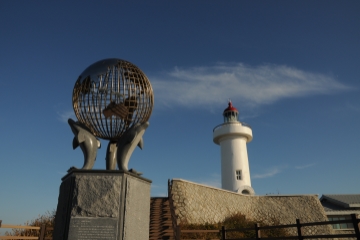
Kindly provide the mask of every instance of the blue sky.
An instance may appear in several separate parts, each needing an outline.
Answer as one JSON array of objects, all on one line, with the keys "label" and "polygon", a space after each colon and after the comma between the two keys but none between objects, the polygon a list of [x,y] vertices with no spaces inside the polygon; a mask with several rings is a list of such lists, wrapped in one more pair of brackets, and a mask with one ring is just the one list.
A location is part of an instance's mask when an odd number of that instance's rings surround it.
[{"label": "blue sky", "polygon": [[[68,117],[74,118],[71,100],[73,86],[80,73],[91,64],[99,60],[113,57],[128,60],[142,69],[151,81],[154,90],[155,104],[149,127],[144,136],[144,150],[136,149],[128,166],[142,172],[144,177],[152,180],[152,196],[166,196],[167,179],[177,178],[220,187],[220,148],[212,142],[212,129],[223,122],[222,115],[229,98],[240,112],[240,120],[252,125],[254,139],[248,145],[252,186],[257,194],[316,194],[359,193],[360,76],[360,1],[206,1],[135,1],[131,2],[109,1],[48,1],[0,1],[0,34],[0,98],[1,106],[0,125],[2,134],[0,157],[0,218],[4,224],[20,224],[56,207],[61,179],[71,166],[82,167],[83,157],[80,149],[72,149],[73,134],[66,121]],[[107,142],[103,140],[101,146],[94,169],[105,169],[105,153]]]}]

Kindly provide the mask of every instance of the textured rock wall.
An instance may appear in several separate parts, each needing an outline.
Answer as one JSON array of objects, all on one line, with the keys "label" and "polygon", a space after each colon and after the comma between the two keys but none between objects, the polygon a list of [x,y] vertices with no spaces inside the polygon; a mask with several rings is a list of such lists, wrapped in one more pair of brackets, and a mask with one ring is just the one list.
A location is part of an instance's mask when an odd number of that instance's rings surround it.
[{"label": "textured rock wall", "polygon": [[[176,214],[178,219],[178,223],[182,222],[195,223],[215,223],[223,220],[228,216],[234,213],[242,213],[251,219],[264,221],[265,223],[270,219],[277,219],[282,224],[292,224],[296,223],[296,219],[300,219],[301,223],[309,222],[328,221],[325,212],[318,199],[317,195],[275,196],[251,196],[241,195],[228,191],[198,184],[179,179],[172,179],[172,195]],[[324,226],[303,227],[303,233],[307,235],[314,234],[331,234],[334,232],[329,224]],[[289,232],[296,232],[295,228]]]},{"label": "textured rock wall", "polygon": [[75,177],[74,192],[72,202],[71,217],[106,217],[115,218],[119,217],[120,201],[120,194],[121,184],[123,176],[119,175],[103,175],[99,176],[93,175],[81,175]]}]

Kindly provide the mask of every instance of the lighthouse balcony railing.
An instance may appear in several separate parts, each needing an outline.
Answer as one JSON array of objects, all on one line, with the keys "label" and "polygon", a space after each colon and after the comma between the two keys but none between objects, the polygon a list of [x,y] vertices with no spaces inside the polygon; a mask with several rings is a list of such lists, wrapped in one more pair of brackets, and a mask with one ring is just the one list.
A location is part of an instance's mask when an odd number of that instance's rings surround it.
[{"label": "lighthouse balcony railing", "polygon": [[229,122],[223,123],[219,125],[218,125],[213,129],[213,133],[216,129],[217,130],[225,126],[230,125],[239,125],[247,127],[251,129],[251,126],[248,124],[244,122],[241,122],[238,121],[234,122]]}]

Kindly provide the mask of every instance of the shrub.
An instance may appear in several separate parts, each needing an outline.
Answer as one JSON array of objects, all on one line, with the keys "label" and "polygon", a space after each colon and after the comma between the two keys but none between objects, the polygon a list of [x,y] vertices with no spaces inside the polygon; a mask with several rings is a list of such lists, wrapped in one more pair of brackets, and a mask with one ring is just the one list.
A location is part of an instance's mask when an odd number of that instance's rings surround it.
[{"label": "shrub", "polygon": [[[221,224],[227,229],[236,229],[249,228],[253,228],[256,223],[256,222],[246,218],[246,216],[240,213],[235,213],[225,219]],[[227,238],[255,238],[256,236],[255,231],[251,230],[247,231],[245,231],[239,232],[240,231],[228,232],[226,234]]]},{"label": "shrub", "polygon": [[[24,225],[28,226],[32,226],[41,227],[42,224],[45,224],[46,227],[54,227],[55,214],[55,210],[51,211],[53,212],[49,212],[49,211],[42,215],[39,215],[37,218],[30,221],[27,221]],[[12,231],[10,232],[5,232],[5,236],[38,236],[39,234],[39,230],[27,229],[12,229]],[[45,237],[52,237],[52,235],[53,231],[51,230],[45,232]]]},{"label": "shrub", "polygon": [[[268,219],[266,224],[262,221],[256,221],[251,219],[247,219],[246,216],[240,213],[235,213],[224,219],[225,220],[218,223],[210,224],[211,223],[199,224],[190,224],[184,223],[180,224],[181,230],[220,230],[223,225],[227,229],[237,229],[250,228],[254,229],[255,224],[258,223],[262,226],[267,226],[280,225],[280,222],[276,219]],[[181,238],[192,239],[220,239],[222,234],[218,233],[181,233]],[[289,235],[285,229],[281,228],[275,228],[277,229],[261,230],[261,237],[284,237]],[[249,230],[247,231],[239,231],[227,232],[226,235],[227,238],[256,238],[255,230]]]},{"label": "shrub", "polygon": [[[193,224],[181,223],[180,226],[181,230],[219,230],[220,227],[221,229],[221,225],[217,224],[212,224],[208,223],[202,224]],[[181,233],[181,238],[184,239],[219,239],[220,237],[220,233],[201,233],[195,232],[197,233]]]}]

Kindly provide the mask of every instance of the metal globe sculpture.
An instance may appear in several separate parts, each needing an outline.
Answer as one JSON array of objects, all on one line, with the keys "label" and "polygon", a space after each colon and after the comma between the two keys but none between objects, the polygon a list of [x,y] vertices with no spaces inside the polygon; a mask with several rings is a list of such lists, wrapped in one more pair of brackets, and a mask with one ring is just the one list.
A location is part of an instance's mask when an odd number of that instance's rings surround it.
[{"label": "metal globe sculpture", "polygon": [[105,59],[92,64],[81,73],[74,86],[72,99],[74,111],[79,122],[84,125],[97,137],[115,142],[130,128],[138,123],[146,123],[150,117],[154,103],[154,99],[152,87],[149,80],[143,72],[135,65],[127,61],[114,58],[112,59]]},{"label": "metal globe sculpture", "polygon": [[[83,170],[89,170],[93,168],[96,159],[97,149],[101,147],[101,143],[98,138],[109,140],[106,156],[106,170],[116,170],[116,162],[119,170],[124,171],[131,171],[135,174],[142,175],[133,169],[128,170],[128,163],[132,153],[137,146],[142,149],[143,145],[143,140],[142,136],[149,125],[149,119],[153,108],[154,100],[153,91],[150,82],[144,73],[135,65],[127,61],[113,58],[99,61],[91,65],[83,71],[76,81],[73,91],[72,99],[74,111],[78,121],[68,120],[71,129],[74,134],[73,145],[74,150],[79,145],[84,155],[84,161]],[[77,168],[71,167],[69,171]]]}]

